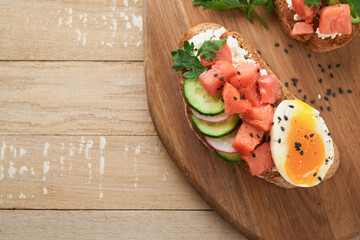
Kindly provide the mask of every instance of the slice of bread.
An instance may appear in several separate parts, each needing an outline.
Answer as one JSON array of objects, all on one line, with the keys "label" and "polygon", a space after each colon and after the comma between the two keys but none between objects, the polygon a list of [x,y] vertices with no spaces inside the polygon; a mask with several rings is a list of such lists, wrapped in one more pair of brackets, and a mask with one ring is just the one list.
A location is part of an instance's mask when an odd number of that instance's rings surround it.
[{"label": "slice of bread", "polygon": [[295,11],[290,9],[289,8],[286,0],[274,0],[275,10],[277,14],[281,27],[285,34],[292,38],[297,40],[306,48],[315,52],[324,52],[336,49],[341,47],[348,43],[352,39],[353,39],[357,32],[359,28],[360,24],[353,25],[352,29],[352,33],[348,35],[337,36],[333,39],[330,37],[323,39],[319,38],[316,33],[311,34],[297,35],[291,35],[290,33],[294,26],[296,22],[294,19]]},{"label": "slice of bread", "polygon": [[[270,68],[266,63],[261,57],[256,50],[241,34],[227,30],[221,37],[221,39],[226,39],[231,36],[237,39],[240,47],[241,47],[248,51],[249,55],[251,54],[253,60],[269,73],[273,73]],[[276,171],[269,169],[257,177],[263,178],[267,181],[275,184],[281,187],[286,188],[292,188],[297,187],[289,183]],[[183,36],[180,41],[179,46],[182,46],[185,40],[190,40],[194,36],[200,33],[210,29],[214,30],[223,27],[217,24],[211,23],[205,23],[196,26],[188,30]],[[191,110],[185,99],[183,92],[184,79],[185,78],[181,77],[179,87],[183,100],[185,108],[185,113],[187,117],[188,122],[191,128],[195,133],[198,138],[202,141],[204,145],[213,150],[206,142],[203,135],[199,131],[191,119]],[[340,155],[338,149],[334,143],[334,161],[324,179],[325,180],[333,176],[337,169],[339,165],[340,161]],[[275,103],[275,108],[282,100],[291,99],[295,99],[295,97],[292,93],[287,90],[283,83],[279,81],[282,91],[282,98]],[[241,167],[248,171],[250,171],[246,163],[238,163]]]}]

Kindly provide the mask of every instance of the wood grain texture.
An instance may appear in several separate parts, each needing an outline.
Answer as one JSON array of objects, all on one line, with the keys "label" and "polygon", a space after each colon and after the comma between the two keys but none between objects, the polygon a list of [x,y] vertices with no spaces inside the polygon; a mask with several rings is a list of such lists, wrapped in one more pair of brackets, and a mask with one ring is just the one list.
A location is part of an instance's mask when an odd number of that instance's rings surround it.
[{"label": "wood grain texture", "polygon": [[146,101],[146,96],[143,63],[85,62],[1,62],[0,67],[0,133],[11,134],[34,134],[51,135],[55,134],[112,135],[155,135],[155,131],[150,118]]},{"label": "wood grain texture", "polygon": [[181,175],[161,144],[157,136],[0,136],[0,208],[53,209],[209,209],[208,205],[204,203],[195,191],[186,183]]},{"label": "wood grain texture", "polygon": [[[360,49],[360,37],[356,38],[343,48],[329,53],[311,53],[300,46],[297,42],[286,37],[282,32],[275,16],[266,16],[265,19],[272,28],[267,32],[258,21],[253,26],[236,11],[215,12],[192,6],[191,1],[172,0],[165,3],[158,1],[145,1],[145,48],[147,92],[149,108],[156,128],[165,147],[187,179],[211,206],[218,213],[246,236],[250,238],[276,239],[342,239],[356,236],[360,231],[360,209],[357,203],[360,202],[360,188],[357,183],[360,179],[360,163],[356,158],[360,153],[360,142],[357,136],[360,131],[359,122],[360,112],[356,111],[360,90],[360,59],[356,56]],[[230,163],[224,162],[202,145],[191,131],[186,121],[183,111],[184,107],[178,89],[178,74],[171,69],[171,58],[170,51],[176,49],[179,39],[186,30],[202,22],[214,22],[245,35],[261,53],[277,75],[284,82],[291,82],[291,78],[299,78],[297,89],[293,86],[288,87],[301,99],[306,95],[306,100],[315,99],[314,107],[324,106],[325,110],[321,114],[327,123],[334,140],[338,145],[342,156],[339,170],[333,178],[316,187],[307,189],[299,188],[291,190],[283,189],[252,176]],[[336,97],[330,97],[329,101],[324,100],[328,87],[336,91]],[[337,88],[352,89],[353,93],[338,94]],[[160,52],[152,43],[163,42]],[[318,64],[323,64],[324,73],[319,69]],[[281,43],[279,49],[274,46],[275,42]],[[318,83],[318,78],[323,78],[323,84]],[[338,63],[342,64],[340,68],[334,67]],[[284,48],[288,48],[289,54],[285,53]],[[162,8],[168,9],[168,11],[158,11]],[[325,109],[331,105],[330,112]],[[326,67],[332,63],[332,68]],[[295,90],[301,89],[300,94]],[[334,77],[329,77],[332,72]],[[321,100],[317,97],[321,94]],[[166,38],[167,42],[161,41]]]},{"label": "wood grain texture", "polygon": [[[214,240],[221,239],[245,239],[213,212],[209,211],[200,212],[188,211],[90,211],[1,211],[0,220],[0,237],[4,239],[93,239],[185,239],[193,240],[204,239]],[[22,225],[18,224],[20,222],[24,223]]]},{"label": "wood grain texture", "polygon": [[114,0],[73,1],[61,0],[57,1],[49,0],[35,0],[31,1],[17,0],[2,0],[0,4],[0,60],[143,60],[142,13],[142,0],[130,0],[126,1]]}]

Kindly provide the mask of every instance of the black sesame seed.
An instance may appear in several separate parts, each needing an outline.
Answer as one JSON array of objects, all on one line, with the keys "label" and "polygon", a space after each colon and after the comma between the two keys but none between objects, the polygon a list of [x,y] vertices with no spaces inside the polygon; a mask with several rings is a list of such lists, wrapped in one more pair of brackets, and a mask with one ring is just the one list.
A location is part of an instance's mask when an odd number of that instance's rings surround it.
[{"label": "black sesame seed", "polygon": [[350,89],[347,90],[348,93],[352,93],[352,90]]},{"label": "black sesame seed", "polygon": [[336,67],[340,67],[342,65],[338,64],[337,63]]},{"label": "black sesame seed", "polygon": [[284,118],[287,122],[288,118],[287,115],[286,117],[285,115]]},{"label": "black sesame seed", "polygon": [[278,143],[281,143],[281,138],[279,138],[278,141]]},{"label": "black sesame seed", "polygon": [[262,53],[258,50],[257,49],[258,54],[260,54]]},{"label": "black sesame seed", "polygon": [[300,155],[303,155],[303,150],[301,150],[300,153]]},{"label": "black sesame seed", "polygon": [[260,69],[257,69],[258,74],[260,71]]},{"label": "black sesame seed", "polygon": [[285,86],[288,87],[289,85],[289,83],[287,82],[285,82]]},{"label": "black sesame seed", "polygon": [[330,105],[329,107],[328,105],[327,110],[330,111],[331,109]]},{"label": "black sesame seed", "polygon": [[319,179],[317,180],[322,181],[322,178],[320,177],[317,178]]},{"label": "black sesame seed", "polygon": [[310,101],[310,103],[314,104],[315,102],[314,98],[313,100]]},{"label": "black sesame seed", "polygon": [[307,55],[309,59],[310,57],[311,59],[311,54],[310,53]]},{"label": "black sesame seed", "polygon": [[334,77],[333,73],[330,73],[330,77],[333,78]]},{"label": "black sesame seed", "polygon": [[338,88],[339,94],[343,94],[343,92],[342,88],[338,87],[340,88]]},{"label": "black sesame seed", "polygon": [[332,95],[334,97],[336,97],[336,93],[334,91]]},{"label": "black sesame seed", "polygon": [[293,48],[293,45],[291,44],[287,45],[290,47],[288,48]]},{"label": "black sesame seed", "polygon": [[281,121],[282,120],[281,117],[278,117],[278,120]]},{"label": "black sesame seed", "polygon": [[331,69],[332,67],[330,63],[328,66],[328,69]]},{"label": "black sesame seed", "polygon": [[217,77],[218,76],[217,72],[215,75],[214,73],[214,77]]},{"label": "black sesame seed", "polygon": [[328,101],[329,100],[327,96],[324,96],[324,100]]},{"label": "black sesame seed", "polygon": [[256,134],[257,138],[261,139],[259,138],[261,138],[259,134]]},{"label": "black sesame seed", "polygon": [[240,71],[237,71],[237,74],[240,75],[241,74]]},{"label": "black sesame seed", "polygon": [[250,136],[253,137],[253,133],[250,133]]},{"label": "black sesame seed", "polygon": [[225,100],[221,99],[222,102],[225,102],[223,101]]},{"label": "black sesame seed", "polygon": [[284,131],[285,131],[285,128],[281,126],[281,130]]},{"label": "black sesame seed", "polygon": [[313,175],[314,178],[317,174],[317,173],[316,171]]},{"label": "black sesame seed", "polygon": [[281,45],[279,43],[275,43],[275,47],[279,47]]},{"label": "black sesame seed", "polygon": [[326,93],[327,95],[331,95],[332,91],[331,89],[327,89]]},{"label": "black sesame seed", "polygon": [[293,105],[289,105],[290,108],[294,108],[294,106]]},{"label": "black sesame seed", "polygon": [[237,97],[234,96],[234,98],[233,96],[234,100],[237,100]]},{"label": "black sesame seed", "polygon": [[285,48],[284,51],[287,55],[288,53],[288,49]]},{"label": "black sesame seed", "polygon": [[322,65],[320,64],[318,64],[318,67],[322,68]]},{"label": "black sesame seed", "polygon": [[302,92],[302,89],[299,89],[297,90],[299,94],[300,93]]},{"label": "black sesame seed", "polygon": [[321,78],[317,81],[321,84],[323,80],[322,78]]},{"label": "black sesame seed", "polygon": [[313,132],[311,135],[310,133],[310,137],[313,137],[314,136]]},{"label": "black sesame seed", "polygon": [[323,106],[320,106],[320,110],[323,111]]},{"label": "black sesame seed", "polygon": [[330,132],[326,135],[330,136],[331,135]]},{"label": "black sesame seed", "polygon": [[224,81],[224,77],[222,77],[218,80]]},{"label": "black sesame seed", "polygon": [[303,97],[304,101],[305,100],[307,99],[307,95],[305,94]]},{"label": "black sesame seed", "polygon": [[325,71],[322,67],[321,71],[324,73]]},{"label": "black sesame seed", "polygon": [[255,158],[256,157],[255,153],[252,153],[252,157]]}]

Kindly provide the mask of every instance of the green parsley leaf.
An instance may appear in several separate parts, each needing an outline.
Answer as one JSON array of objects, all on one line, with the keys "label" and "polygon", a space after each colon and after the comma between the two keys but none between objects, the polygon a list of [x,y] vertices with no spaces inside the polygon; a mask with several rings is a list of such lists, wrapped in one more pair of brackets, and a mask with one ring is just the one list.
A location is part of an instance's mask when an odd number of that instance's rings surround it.
[{"label": "green parsley leaf", "polygon": [[203,65],[202,65],[198,57],[203,56],[206,60],[210,60],[210,58],[216,59],[217,55],[216,51],[221,49],[221,46],[225,46],[226,40],[209,40],[205,41],[199,49],[197,54],[195,57],[194,50],[194,44],[187,41],[184,42],[183,46],[179,47],[178,51],[172,51],[171,53],[173,57],[172,60],[175,64],[171,67],[176,71],[185,70],[189,70],[182,75],[186,78],[193,78],[198,81],[200,74],[209,69]]},{"label": "green parsley leaf", "polygon": [[221,50],[221,46],[224,46],[226,42],[226,40],[206,40],[199,49],[198,52],[197,56],[201,56],[205,58],[208,61],[210,61],[210,58],[215,59],[216,59],[217,53],[213,51]]},{"label": "green parsley leaf", "polygon": [[321,4],[321,0],[304,0],[305,5],[309,7],[312,7],[314,5],[315,8],[319,7]]},{"label": "green parsley leaf", "polygon": [[262,22],[266,29],[268,29],[268,28],[264,20],[255,12],[254,7],[264,5],[266,5],[266,9],[267,9],[266,13],[269,14],[273,12],[274,11],[274,7],[273,0],[194,0],[193,3],[195,5],[202,6],[206,9],[210,9],[216,11],[220,11],[229,9],[236,8],[240,9],[242,13],[246,16],[251,23],[253,23],[252,14],[254,15]]}]

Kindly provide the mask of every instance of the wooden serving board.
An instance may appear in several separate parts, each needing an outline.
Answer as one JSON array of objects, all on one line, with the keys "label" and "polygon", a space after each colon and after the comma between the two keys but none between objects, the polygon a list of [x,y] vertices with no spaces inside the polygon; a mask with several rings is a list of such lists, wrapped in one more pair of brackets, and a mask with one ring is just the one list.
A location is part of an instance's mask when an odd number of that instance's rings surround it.
[{"label": "wooden serving board", "polygon": [[[193,6],[190,0],[145,0],[145,47],[146,77],[148,104],[154,124],[165,147],[186,178],[215,211],[245,236],[252,239],[347,239],[360,234],[360,126],[360,112],[359,108],[360,96],[360,40],[359,35],[343,48],[327,53],[313,53],[305,49],[295,41],[288,38],[282,31],[275,15],[265,16],[264,8],[259,11],[271,28],[267,30],[257,21],[251,25],[238,10],[230,10],[222,12],[214,12]],[[247,173],[234,164],[222,160],[204,146],[190,129],[184,114],[184,107],[178,88],[180,74],[172,70],[171,50],[176,50],[178,42],[185,31],[202,22],[214,22],[245,35],[260,52],[263,57],[280,79],[284,82],[289,82],[289,89],[302,99],[305,93],[308,101],[315,99],[313,106],[319,109],[320,105],[324,107],[323,116],[341,153],[340,167],[334,177],[315,187],[309,188],[283,189]],[[330,96],[328,101],[324,100],[327,89],[335,90],[336,96]],[[293,86],[290,78],[298,78],[297,87]],[[338,87],[346,92],[339,95]],[[322,84],[318,82],[319,77],[323,79]],[[346,89],[351,89],[353,93],[347,93]],[[274,47],[275,43],[279,43],[280,47]],[[318,65],[323,65],[324,73]],[[288,55],[284,49],[288,49]],[[330,106],[330,111],[326,110]]]}]

